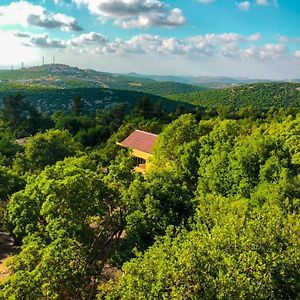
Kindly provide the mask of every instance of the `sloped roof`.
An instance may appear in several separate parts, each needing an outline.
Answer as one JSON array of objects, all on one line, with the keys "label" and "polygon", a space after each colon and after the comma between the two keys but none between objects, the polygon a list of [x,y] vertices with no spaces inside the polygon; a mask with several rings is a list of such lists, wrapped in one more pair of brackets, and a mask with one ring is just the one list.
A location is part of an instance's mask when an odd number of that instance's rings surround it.
[{"label": "sloped roof", "polygon": [[135,130],[133,133],[122,142],[120,143],[123,147],[128,148],[134,149],[148,153],[152,154],[153,150],[153,147],[157,139],[158,135],[151,133],[139,130]]}]

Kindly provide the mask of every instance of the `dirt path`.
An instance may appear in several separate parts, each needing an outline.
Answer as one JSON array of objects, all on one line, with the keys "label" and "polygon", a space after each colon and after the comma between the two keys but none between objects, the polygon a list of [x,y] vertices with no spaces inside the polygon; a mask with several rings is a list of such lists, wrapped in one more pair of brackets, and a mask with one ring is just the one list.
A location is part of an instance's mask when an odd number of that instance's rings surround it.
[{"label": "dirt path", "polygon": [[9,258],[17,252],[17,247],[14,246],[12,238],[6,233],[0,231],[0,282],[6,278],[10,275],[10,271],[7,265],[7,262]]}]

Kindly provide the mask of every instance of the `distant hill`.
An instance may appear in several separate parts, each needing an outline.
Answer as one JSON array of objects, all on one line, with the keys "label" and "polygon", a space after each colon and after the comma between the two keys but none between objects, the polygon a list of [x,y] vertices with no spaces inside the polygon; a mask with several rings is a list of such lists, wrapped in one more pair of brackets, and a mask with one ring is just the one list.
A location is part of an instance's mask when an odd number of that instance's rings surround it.
[{"label": "distant hill", "polygon": [[[0,70],[0,81],[18,82],[25,84],[37,84],[49,87],[71,88],[78,87],[84,88],[93,87],[98,87],[114,89],[132,90],[164,96],[170,94],[178,94],[198,92],[207,89],[219,89],[227,87],[241,86],[247,84],[274,82],[273,80],[267,79],[255,79],[240,77],[212,76],[192,76],[148,75],[135,73],[121,74],[117,74],[92,70],[85,70],[62,64],[48,64],[46,65],[20,69],[12,71],[10,70]],[[292,79],[288,80],[282,80],[282,82],[292,82],[299,83],[300,79]]]},{"label": "distant hill", "polygon": [[[272,80],[266,79],[255,79],[239,77],[235,78],[228,77],[222,76],[174,76],[152,75],[144,75],[136,73],[129,73],[128,76],[139,78],[146,78],[157,81],[161,82],[162,81],[168,81],[186,84],[191,85],[199,86],[203,89],[219,89],[227,87],[235,86],[239,86],[247,84],[258,83],[268,82],[272,82]],[[291,82],[296,82],[298,81],[291,80]]]},{"label": "distant hill", "polygon": [[191,103],[195,105],[200,105],[206,107],[216,107],[227,106],[240,107],[251,106],[258,109],[263,108],[272,108],[270,107],[280,108],[285,107],[300,108],[300,83],[284,83],[280,82],[278,83],[261,83],[253,84],[237,87],[228,88],[217,90],[210,90],[187,94],[169,96],[170,99],[182,102]]},{"label": "distant hill", "polygon": [[[56,110],[69,111],[71,107],[72,100],[74,96],[80,95],[84,102],[84,112],[93,112],[97,109],[108,109],[119,103],[127,103],[131,109],[142,96],[147,96],[154,102],[159,101],[162,103],[165,111],[172,111],[176,109],[179,102],[159,96],[135,91],[120,90],[96,87],[63,88],[44,86],[36,84],[31,85],[19,83],[2,83],[0,85],[0,107],[2,106],[4,97],[11,94],[14,95],[20,93],[25,96],[25,100],[32,104],[41,112],[46,112],[51,113]],[[187,104],[187,108],[193,105]]]},{"label": "distant hill", "polygon": [[[100,108],[108,108],[120,102],[126,102],[131,106],[135,105],[136,101],[143,96],[149,96],[152,101],[161,101],[167,111],[175,109],[179,102],[197,106],[216,107],[231,105],[235,107],[252,106],[258,108],[281,107],[295,107],[300,108],[300,84],[285,82],[252,83],[253,79],[244,78],[214,77],[205,76],[199,77],[161,76],[148,76],[132,73],[125,75],[115,74],[90,70],[85,70],[60,64],[54,64],[21,69],[13,71],[0,71],[0,106],[4,96],[18,92],[26,96],[27,100],[32,103],[41,111],[51,112],[55,110],[69,110],[74,95],[81,95],[85,102],[85,110],[90,112]],[[203,86],[214,88],[208,89]]]},{"label": "distant hill", "polygon": [[182,94],[186,93],[199,92],[205,90],[207,90],[207,88],[194,86],[194,85],[185,84],[183,83],[169,82],[165,81],[167,82],[151,82],[142,84],[136,83],[132,83],[128,85],[132,86],[125,89],[129,90],[133,90],[137,91],[144,92],[156,95],[164,96],[172,94]]},{"label": "distant hill", "polygon": [[169,94],[176,94],[196,92],[201,90],[201,88],[193,85],[179,83],[175,82],[161,83],[149,78],[136,77],[125,75],[115,74],[104,72],[100,72],[92,70],[84,70],[66,65],[60,64],[51,64],[47,65],[21,69],[13,71],[10,70],[0,71],[0,81],[17,83],[27,85],[37,85],[49,88],[62,88],[66,89],[79,88],[103,88],[125,90],[144,92],[162,96]]}]

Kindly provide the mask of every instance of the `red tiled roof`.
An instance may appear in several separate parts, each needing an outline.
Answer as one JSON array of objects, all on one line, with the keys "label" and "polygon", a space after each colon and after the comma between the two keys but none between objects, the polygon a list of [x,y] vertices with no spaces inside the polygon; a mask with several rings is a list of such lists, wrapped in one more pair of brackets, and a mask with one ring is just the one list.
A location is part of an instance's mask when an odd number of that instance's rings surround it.
[{"label": "red tiled roof", "polygon": [[123,147],[130,148],[142,151],[148,153],[152,154],[153,147],[157,139],[158,135],[139,130],[135,130],[131,135],[124,140],[121,144]]}]

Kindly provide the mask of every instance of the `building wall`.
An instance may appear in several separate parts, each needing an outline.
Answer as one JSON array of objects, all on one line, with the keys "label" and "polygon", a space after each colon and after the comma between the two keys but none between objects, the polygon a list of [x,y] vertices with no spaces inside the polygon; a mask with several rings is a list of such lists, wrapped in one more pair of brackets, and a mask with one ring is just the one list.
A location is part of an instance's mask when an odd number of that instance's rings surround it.
[{"label": "building wall", "polygon": [[134,149],[132,149],[132,152],[133,156],[141,158],[146,160],[147,161],[151,156],[152,158],[152,154],[141,151]]}]

